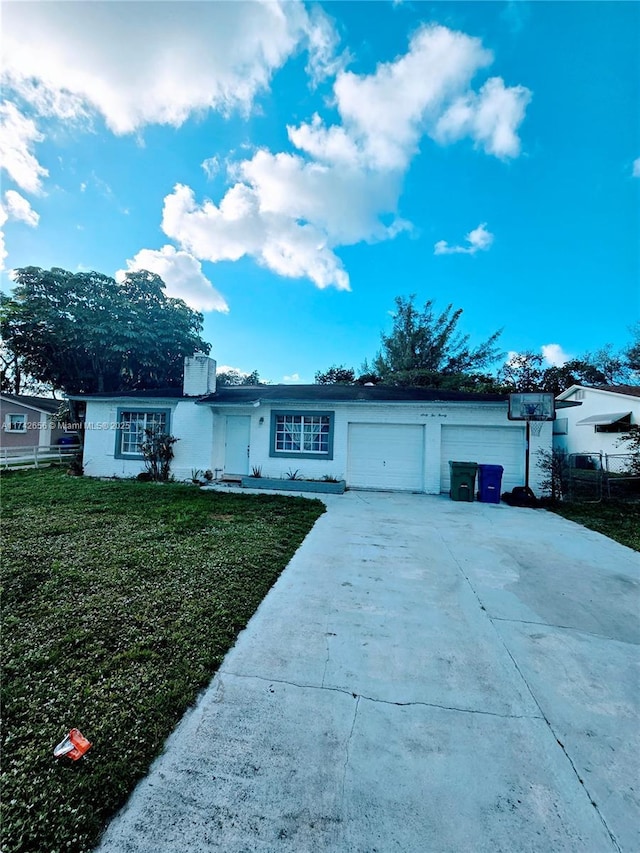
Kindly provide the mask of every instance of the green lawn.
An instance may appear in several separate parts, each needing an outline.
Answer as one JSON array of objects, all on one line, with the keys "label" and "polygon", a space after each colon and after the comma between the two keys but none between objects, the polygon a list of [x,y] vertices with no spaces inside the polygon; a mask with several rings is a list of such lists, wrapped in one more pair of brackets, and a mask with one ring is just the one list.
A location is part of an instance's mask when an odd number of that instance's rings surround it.
[{"label": "green lawn", "polygon": [[640,500],[618,500],[612,499],[595,503],[577,502],[565,502],[548,508],[564,517],[603,534],[640,552]]},{"label": "green lawn", "polygon": [[[159,485],[129,481],[100,481],[69,477],[58,469],[4,473],[1,478],[3,551],[2,584],[3,853],[51,853],[92,850],[109,816],[123,803],[187,707],[210,680],[227,651],[325,507],[319,501],[285,497],[221,494],[178,484]],[[53,747],[75,726],[94,744],[79,762],[53,758]]]}]

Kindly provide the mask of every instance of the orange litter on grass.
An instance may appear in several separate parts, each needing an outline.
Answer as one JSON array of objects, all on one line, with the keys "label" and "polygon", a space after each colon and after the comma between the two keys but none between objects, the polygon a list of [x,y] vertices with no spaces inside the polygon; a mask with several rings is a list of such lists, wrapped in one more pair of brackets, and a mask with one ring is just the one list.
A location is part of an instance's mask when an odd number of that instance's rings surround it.
[{"label": "orange litter on grass", "polygon": [[79,759],[88,751],[92,744],[83,736],[79,730],[74,728],[69,733],[62,742],[55,747],[54,752],[54,756],[58,758],[65,756],[70,758],[75,761]]}]

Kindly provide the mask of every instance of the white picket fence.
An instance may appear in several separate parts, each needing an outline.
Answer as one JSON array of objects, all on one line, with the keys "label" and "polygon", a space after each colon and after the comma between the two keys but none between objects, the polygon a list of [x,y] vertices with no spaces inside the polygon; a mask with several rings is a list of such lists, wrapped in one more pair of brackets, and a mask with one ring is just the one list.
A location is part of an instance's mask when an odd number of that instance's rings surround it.
[{"label": "white picket fence", "polygon": [[5,469],[16,467],[36,467],[58,461],[68,460],[74,457],[81,449],[80,445],[56,445],[25,447],[0,447],[0,465]]}]

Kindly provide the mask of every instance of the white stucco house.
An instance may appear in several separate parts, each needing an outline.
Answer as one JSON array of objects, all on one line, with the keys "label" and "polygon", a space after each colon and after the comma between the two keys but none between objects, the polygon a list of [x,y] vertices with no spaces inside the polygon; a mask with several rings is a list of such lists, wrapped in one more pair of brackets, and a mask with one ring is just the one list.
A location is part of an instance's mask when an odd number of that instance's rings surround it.
[{"label": "white stucco house", "polygon": [[625,448],[619,442],[622,433],[628,430],[629,425],[640,425],[640,386],[623,385],[619,386],[595,387],[573,385],[556,397],[556,404],[579,403],[580,405],[561,409],[557,412],[554,424],[553,446],[570,454],[624,454]]},{"label": "white stucco house", "polygon": [[[327,474],[345,480],[348,488],[403,490],[436,494],[450,490],[449,460],[503,465],[503,491],[524,484],[525,452],[525,423],[507,420],[508,401],[505,396],[410,388],[354,385],[281,385],[216,387],[214,360],[198,354],[185,360],[184,389],[94,395],[78,398],[86,401],[84,468],[88,476],[134,477],[145,468],[138,446],[144,427],[155,423],[178,439],[171,471],[177,479],[188,479],[194,469],[211,470],[218,479],[247,475],[258,465],[264,477],[285,477],[290,469],[298,470],[302,477],[319,478]],[[546,422],[539,436],[531,436],[531,487],[538,492],[540,476],[534,461],[536,450],[552,448],[552,422]]]}]

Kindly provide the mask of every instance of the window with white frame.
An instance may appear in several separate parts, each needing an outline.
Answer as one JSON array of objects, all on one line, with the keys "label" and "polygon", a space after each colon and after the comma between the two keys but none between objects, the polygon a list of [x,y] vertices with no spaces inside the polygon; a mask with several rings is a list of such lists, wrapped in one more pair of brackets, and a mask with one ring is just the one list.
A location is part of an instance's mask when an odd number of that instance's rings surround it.
[{"label": "window with white frame", "polygon": [[8,432],[19,433],[23,433],[27,431],[26,420],[26,414],[14,413],[8,413],[5,418],[5,430]]},{"label": "window with white frame", "polygon": [[169,410],[118,410],[118,430],[116,444],[116,457],[142,457],[141,445],[146,439],[145,430],[151,429],[156,433],[167,433],[169,428]]},{"label": "window with white frame", "polygon": [[271,456],[287,456],[313,458],[332,458],[332,451],[333,413],[305,412],[272,412],[272,431]]}]

